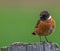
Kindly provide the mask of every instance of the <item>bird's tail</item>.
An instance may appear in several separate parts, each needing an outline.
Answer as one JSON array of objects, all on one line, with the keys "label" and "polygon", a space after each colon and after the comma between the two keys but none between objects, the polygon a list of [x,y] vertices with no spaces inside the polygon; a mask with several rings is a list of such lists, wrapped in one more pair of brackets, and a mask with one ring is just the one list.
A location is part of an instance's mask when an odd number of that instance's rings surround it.
[{"label": "bird's tail", "polygon": [[36,35],[34,31],[32,34],[35,35]]}]

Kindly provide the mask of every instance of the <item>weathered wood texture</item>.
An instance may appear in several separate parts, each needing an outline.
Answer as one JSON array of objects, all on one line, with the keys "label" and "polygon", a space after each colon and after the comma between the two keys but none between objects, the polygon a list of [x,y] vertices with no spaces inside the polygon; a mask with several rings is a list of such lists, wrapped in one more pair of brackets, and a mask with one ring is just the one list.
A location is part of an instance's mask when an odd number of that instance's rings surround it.
[{"label": "weathered wood texture", "polygon": [[28,43],[30,44],[26,43],[22,43],[18,42],[20,43],[14,43],[8,46],[7,46],[0,48],[0,51],[60,51],[60,49],[56,43],[45,42],[37,43]]}]

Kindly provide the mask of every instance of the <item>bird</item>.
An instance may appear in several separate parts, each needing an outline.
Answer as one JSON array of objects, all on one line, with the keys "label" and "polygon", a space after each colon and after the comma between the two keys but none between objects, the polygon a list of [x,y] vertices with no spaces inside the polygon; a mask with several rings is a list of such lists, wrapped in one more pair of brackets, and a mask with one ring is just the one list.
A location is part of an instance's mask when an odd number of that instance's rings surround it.
[{"label": "bird", "polygon": [[39,16],[39,20],[38,20],[36,25],[32,34],[34,35],[38,35],[40,38],[40,43],[42,41],[41,38],[43,35],[45,39],[48,43],[48,41],[47,36],[53,33],[56,27],[56,23],[55,20],[47,10],[43,10],[40,14]]}]

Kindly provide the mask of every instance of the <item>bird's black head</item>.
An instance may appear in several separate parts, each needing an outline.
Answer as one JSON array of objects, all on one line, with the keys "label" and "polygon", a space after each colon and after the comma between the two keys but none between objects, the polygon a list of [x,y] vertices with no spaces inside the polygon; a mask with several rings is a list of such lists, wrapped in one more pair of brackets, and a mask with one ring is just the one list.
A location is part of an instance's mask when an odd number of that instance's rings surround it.
[{"label": "bird's black head", "polygon": [[48,11],[42,11],[40,14],[40,19],[43,20],[47,20],[49,18],[50,14],[49,15]]}]

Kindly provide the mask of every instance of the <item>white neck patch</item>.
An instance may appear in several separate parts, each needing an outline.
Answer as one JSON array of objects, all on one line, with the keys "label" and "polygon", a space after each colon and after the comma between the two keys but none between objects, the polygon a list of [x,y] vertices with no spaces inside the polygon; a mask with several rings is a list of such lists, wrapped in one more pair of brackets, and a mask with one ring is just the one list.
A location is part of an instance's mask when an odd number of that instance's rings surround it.
[{"label": "white neck patch", "polygon": [[51,16],[49,16],[48,20],[51,19]]}]

